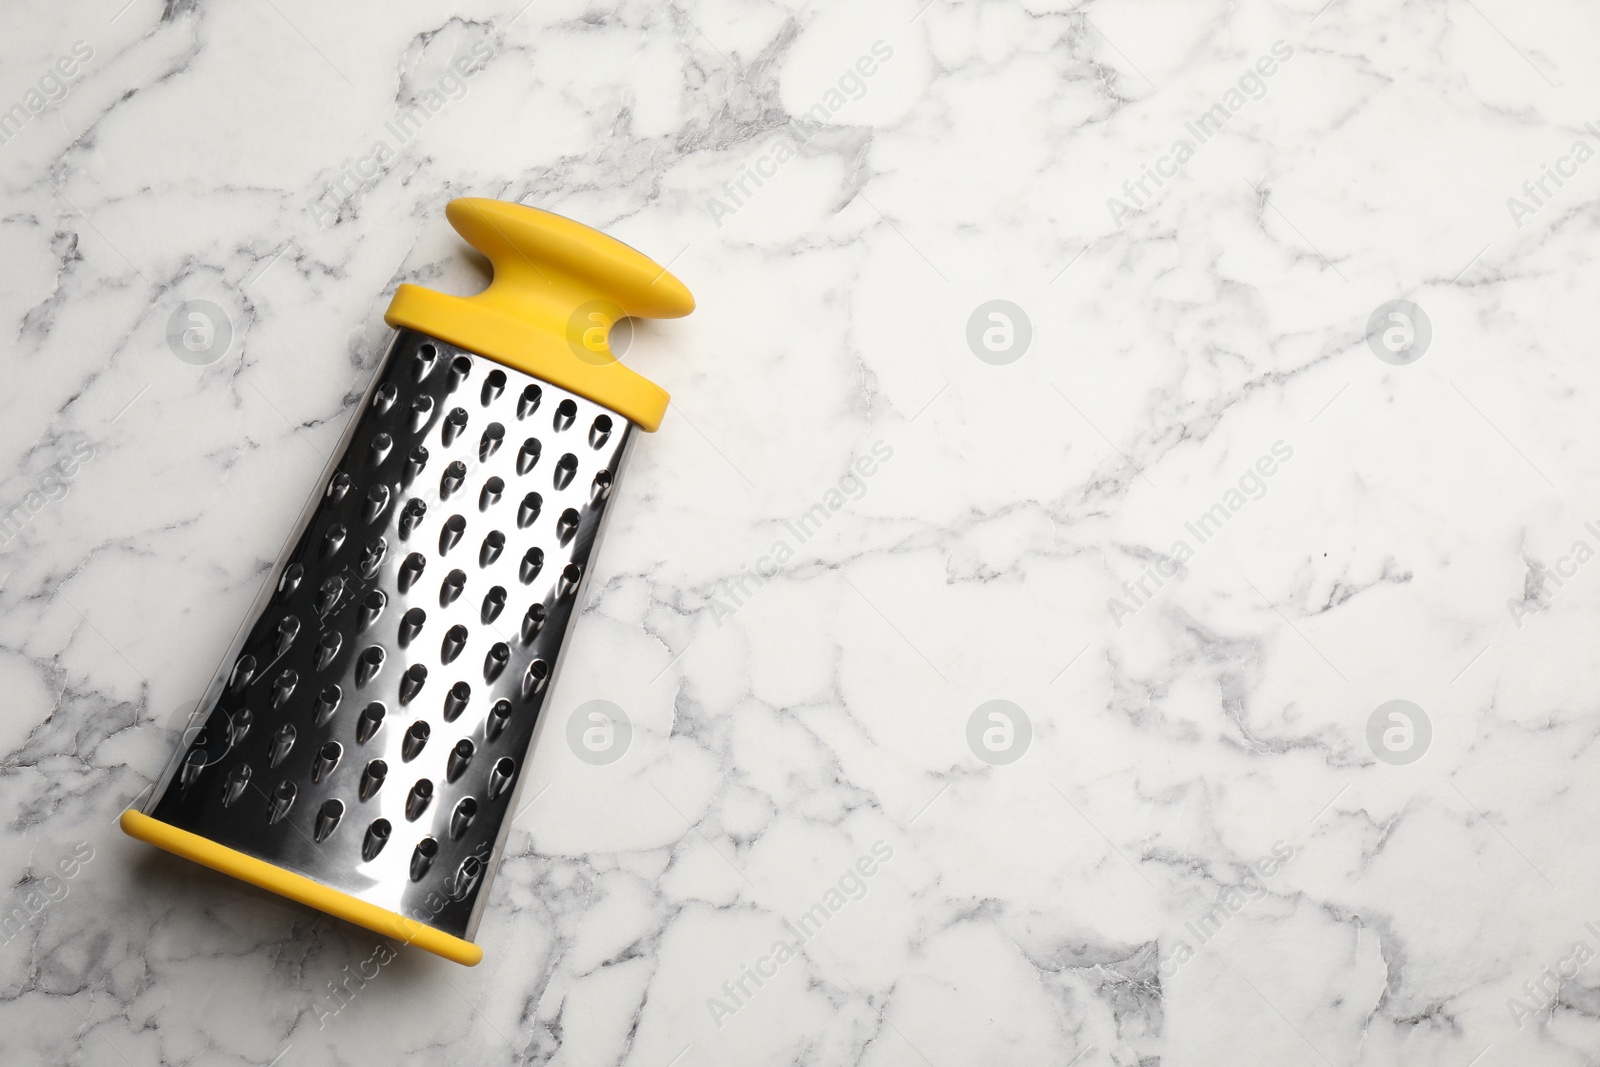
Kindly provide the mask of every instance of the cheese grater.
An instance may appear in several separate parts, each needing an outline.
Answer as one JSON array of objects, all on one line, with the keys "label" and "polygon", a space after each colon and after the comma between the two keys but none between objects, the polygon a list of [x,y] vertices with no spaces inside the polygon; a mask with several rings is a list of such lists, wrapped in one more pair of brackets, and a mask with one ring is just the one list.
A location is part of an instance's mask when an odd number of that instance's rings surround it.
[{"label": "cheese grater", "polygon": [[465,299],[402,283],[384,318],[397,330],[360,408],[173,759],[147,804],[121,816],[125,832],[176,854],[469,966],[483,957],[473,940],[524,780],[540,713],[550,696],[623,466],[638,431],[655,431],[666,409],[668,394],[614,359],[608,329],[623,316],[676,317],[693,310],[693,298],[677,278],[632,248],[570,220],[529,207],[484,199],[456,199],[447,206],[448,221],[494,266],[490,287]]}]

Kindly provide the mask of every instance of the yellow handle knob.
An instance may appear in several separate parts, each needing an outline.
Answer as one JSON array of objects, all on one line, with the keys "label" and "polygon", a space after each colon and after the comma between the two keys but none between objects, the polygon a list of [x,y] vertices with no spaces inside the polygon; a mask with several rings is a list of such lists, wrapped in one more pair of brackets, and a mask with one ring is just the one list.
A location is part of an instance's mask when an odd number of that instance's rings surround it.
[{"label": "yellow handle knob", "polygon": [[656,430],[669,402],[667,392],[617,361],[609,346],[609,329],[622,317],[680,317],[694,310],[694,299],[684,285],[654,261],[619,241],[569,219],[528,206],[480,198],[450,201],[445,214],[456,230],[491,261],[494,276],[488,288],[470,297],[456,297],[406,283],[399,287],[384,318],[391,326],[414,329],[521,370],[610,408],[646,430]]}]

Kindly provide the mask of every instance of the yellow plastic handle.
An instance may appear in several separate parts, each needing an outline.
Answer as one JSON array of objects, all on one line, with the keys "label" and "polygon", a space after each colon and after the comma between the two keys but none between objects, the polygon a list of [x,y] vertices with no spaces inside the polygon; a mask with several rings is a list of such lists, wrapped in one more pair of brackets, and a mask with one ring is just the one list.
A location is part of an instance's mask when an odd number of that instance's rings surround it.
[{"label": "yellow plastic handle", "polygon": [[694,298],[680,281],[649,258],[617,240],[567,218],[524,205],[480,198],[461,198],[448,203],[446,216],[462,237],[489,258],[494,271],[490,286],[471,297],[456,297],[406,283],[399,286],[384,318],[390,326],[411,328],[501,362],[610,408],[649,432],[658,428],[669,399],[665,390],[620,363],[609,348],[609,331],[623,317],[678,318],[694,310]]}]

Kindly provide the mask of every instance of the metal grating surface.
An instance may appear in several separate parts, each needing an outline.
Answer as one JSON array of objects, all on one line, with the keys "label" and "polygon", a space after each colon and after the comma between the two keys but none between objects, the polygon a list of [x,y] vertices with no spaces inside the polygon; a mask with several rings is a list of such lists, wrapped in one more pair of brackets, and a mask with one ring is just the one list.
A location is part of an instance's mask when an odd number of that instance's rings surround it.
[{"label": "metal grating surface", "polygon": [[164,821],[463,938],[472,937],[512,817],[541,708],[548,697],[602,527],[608,499],[635,428],[616,413],[533,377],[415,332],[401,330],[342,454],[235,657],[223,665],[207,706],[146,812]]}]

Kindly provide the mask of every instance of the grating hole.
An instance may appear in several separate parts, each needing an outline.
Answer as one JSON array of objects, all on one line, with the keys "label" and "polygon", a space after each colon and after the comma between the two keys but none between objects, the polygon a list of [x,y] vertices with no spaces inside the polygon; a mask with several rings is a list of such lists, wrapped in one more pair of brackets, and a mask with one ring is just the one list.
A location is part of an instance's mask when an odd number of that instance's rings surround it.
[{"label": "grating hole", "polygon": [[438,844],[430,837],[425,837],[417,845],[414,850],[410,866],[410,874],[412,881],[420,881],[426,874],[438,852]]},{"label": "grating hole", "polygon": [[480,462],[486,460],[496,452],[503,442],[505,430],[504,426],[498,422],[491,422],[480,438],[479,449],[479,456]]},{"label": "grating hole", "polygon": [[506,376],[504,372],[498,369],[493,371],[487,376],[481,391],[481,403],[485,406],[489,405],[501,395],[506,385]]},{"label": "grating hole", "polygon": [[554,429],[559,432],[569,429],[575,420],[577,409],[575,402],[569,398],[561,402],[556,411],[553,421]]},{"label": "grating hole", "polygon": [[553,477],[554,485],[557,490],[564,490],[572,481],[577,469],[578,463],[576,456],[570,453],[563,455],[557,463]]},{"label": "grating hole", "polygon": [[503,480],[497,476],[491,476],[486,482],[480,494],[479,506],[481,511],[485,511],[499,501],[504,490],[505,484]]},{"label": "grating hole", "polygon": [[364,838],[363,849],[363,859],[369,862],[376,858],[381,852],[391,836],[391,825],[387,819],[380,818],[373,821],[369,826]]}]

